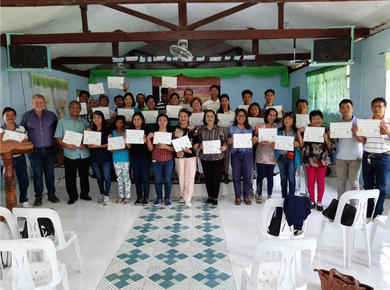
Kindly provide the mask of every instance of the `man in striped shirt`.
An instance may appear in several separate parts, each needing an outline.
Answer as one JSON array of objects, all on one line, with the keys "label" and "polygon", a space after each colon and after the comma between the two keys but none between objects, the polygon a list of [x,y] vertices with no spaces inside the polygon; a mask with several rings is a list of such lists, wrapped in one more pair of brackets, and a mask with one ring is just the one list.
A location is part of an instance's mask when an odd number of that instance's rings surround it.
[{"label": "man in striped shirt", "polygon": [[372,119],[381,120],[380,127],[380,137],[368,137],[364,138],[362,168],[364,184],[364,189],[379,189],[380,193],[374,216],[383,214],[383,205],[386,194],[386,183],[389,171],[390,171],[390,125],[385,118],[385,114],[387,103],[384,98],[375,98],[371,103],[371,109],[373,113]]}]

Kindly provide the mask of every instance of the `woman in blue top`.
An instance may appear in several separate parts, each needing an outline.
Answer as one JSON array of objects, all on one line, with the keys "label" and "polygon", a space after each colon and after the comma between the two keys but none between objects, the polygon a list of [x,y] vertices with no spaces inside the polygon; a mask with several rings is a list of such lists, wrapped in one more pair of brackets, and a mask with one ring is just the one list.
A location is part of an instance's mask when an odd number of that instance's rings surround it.
[{"label": "woman in blue top", "polygon": [[253,136],[254,132],[253,128],[249,125],[247,112],[243,109],[239,109],[236,113],[235,119],[233,125],[229,127],[228,139],[227,142],[230,146],[233,142],[234,134],[251,134],[252,136],[251,140],[252,144],[247,148],[236,148],[232,147],[231,152],[231,163],[233,174],[233,181],[235,193],[235,204],[240,206],[241,202],[241,176],[243,179],[243,194],[244,200],[247,205],[251,205],[251,201],[249,197],[251,190],[251,184],[253,165],[253,152],[252,147],[257,141],[257,137]]},{"label": "woman in blue top", "polygon": [[292,112],[288,112],[283,115],[282,121],[282,127],[278,129],[278,135],[294,137],[294,151],[275,150],[275,154],[280,172],[281,181],[282,197],[286,197],[287,193],[287,180],[289,185],[288,187],[289,189],[288,193],[293,196],[295,192],[295,175],[296,169],[300,167],[300,155],[298,149],[300,146],[297,140],[296,115]]}]

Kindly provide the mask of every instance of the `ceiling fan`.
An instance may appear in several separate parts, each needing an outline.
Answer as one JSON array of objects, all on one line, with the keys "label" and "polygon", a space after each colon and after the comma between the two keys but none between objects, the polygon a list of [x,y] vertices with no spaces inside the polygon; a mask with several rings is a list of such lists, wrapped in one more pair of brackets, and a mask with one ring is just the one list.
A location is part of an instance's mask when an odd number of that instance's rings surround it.
[{"label": "ceiling fan", "polygon": [[191,52],[189,51],[188,46],[188,40],[184,39],[179,39],[177,44],[174,44],[170,46],[170,51],[172,55],[177,57],[183,61],[191,61],[193,58],[193,56]]}]

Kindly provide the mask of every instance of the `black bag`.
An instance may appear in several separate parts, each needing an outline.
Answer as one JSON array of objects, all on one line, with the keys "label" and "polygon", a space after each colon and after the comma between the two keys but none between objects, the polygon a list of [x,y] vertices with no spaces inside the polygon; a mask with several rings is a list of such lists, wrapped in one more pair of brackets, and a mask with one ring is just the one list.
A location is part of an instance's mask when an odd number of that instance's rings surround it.
[{"label": "black bag", "polygon": [[275,236],[279,236],[282,218],[283,210],[281,207],[277,207],[274,212],[271,219],[268,229],[268,233],[271,235]]},{"label": "black bag", "polygon": [[[38,223],[40,231],[42,237],[52,236],[55,234],[54,227],[52,221],[48,218],[38,218]],[[27,222],[25,222],[24,227],[22,233],[22,238],[28,238],[28,235]]]},{"label": "black bag", "polygon": [[[352,225],[356,214],[357,208],[349,204],[345,204],[342,214],[341,219],[341,224],[346,226],[350,226]],[[333,199],[330,205],[323,211],[323,215],[333,222],[335,217],[339,201],[335,199]]]}]

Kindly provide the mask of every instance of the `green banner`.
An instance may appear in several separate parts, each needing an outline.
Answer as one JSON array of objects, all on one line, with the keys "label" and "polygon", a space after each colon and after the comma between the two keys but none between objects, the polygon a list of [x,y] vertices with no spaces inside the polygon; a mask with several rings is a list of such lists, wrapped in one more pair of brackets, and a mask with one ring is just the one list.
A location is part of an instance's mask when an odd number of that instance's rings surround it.
[{"label": "green banner", "polygon": [[[263,67],[235,67],[213,68],[198,68],[176,69],[161,69],[147,70],[137,69],[127,70],[127,74],[126,77],[133,78],[152,76],[156,77],[169,76],[175,76],[182,75],[195,78],[206,77],[233,78],[244,74],[256,77],[271,77],[277,75],[281,75],[281,87],[287,87],[289,84],[289,76],[287,67],[283,66],[265,66]],[[112,70],[91,70],[90,73],[89,83],[94,83],[97,78],[105,78],[109,76],[114,76]]]}]

